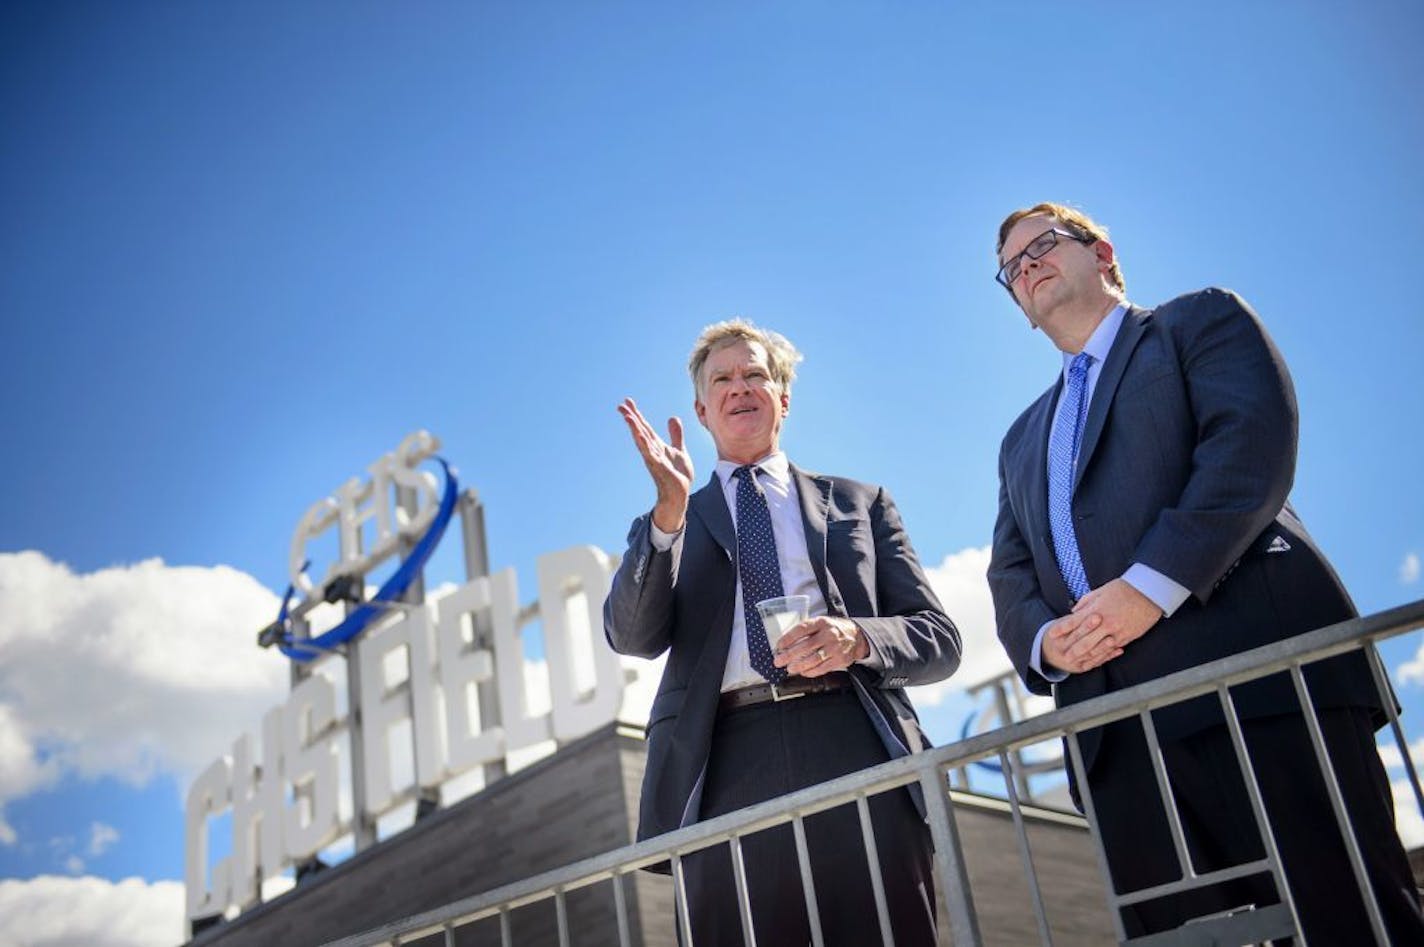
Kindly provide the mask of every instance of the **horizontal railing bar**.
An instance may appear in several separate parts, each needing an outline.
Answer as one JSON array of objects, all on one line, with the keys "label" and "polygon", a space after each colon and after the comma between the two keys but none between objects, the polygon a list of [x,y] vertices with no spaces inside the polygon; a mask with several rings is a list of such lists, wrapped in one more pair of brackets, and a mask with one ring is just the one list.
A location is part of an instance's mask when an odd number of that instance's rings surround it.
[{"label": "horizontal railing bar", "polygon": [[852,801],[860,794],[877,794],[917,782],[926,771],[944,772],[1006,750],[1060,737],[1067,732],[1089,729],[1151,709],[1214,691],[1220,684],[1235,685],[1280,671],[1301,660],[1318,661],[1424,626],[1424,599],[1360,618],[1352,619],[1227,657],[947,745],[891,761],[666,834],[543,873],[330,943],[332,947],[360,947],[439,931],[448,923],[461,924],[552,897],[556,888],[574,890],[611,878],[615,873],[636,870],[728,840],[733,834],[746,834],[785,823]]},{"label": "horizontal railing bar", "polygon": [[1116,903],[1120,905],[1130,905],[1161,896],[1193,890],[1237,878],[1270,871],[1271,867],[1269,859],[1263,859],[1177,880],[1138,890],[1116,897]]},{"label": "horizontal railing bar", "polygon": [[1424,599],[1361,618],[1352,619],[1210,662],[956,742],[924,753],[954,768],[996,754],[999,750],[1026,746],[1060,736],[1065,731],[1090,729],[1147,710],[1212,692],[1221,683],[1232,686],[1285,670],[1302,658],[1314,662],[1358,649],[1364,645],[1424,627]]}]

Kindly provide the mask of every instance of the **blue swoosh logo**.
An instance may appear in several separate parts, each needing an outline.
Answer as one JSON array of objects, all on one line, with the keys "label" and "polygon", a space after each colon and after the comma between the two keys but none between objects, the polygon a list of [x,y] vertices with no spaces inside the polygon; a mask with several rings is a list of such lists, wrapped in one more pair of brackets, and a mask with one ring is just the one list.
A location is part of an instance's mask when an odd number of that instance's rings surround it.
[{"label": "blue swoosh logo", "polygon": [[[289,585],[274,628],[280,629],[274,639],[282,653],[293,660],[306,663],[332,651],[361,633],[373,621],[385,613],[406,591],[420,573],[442,538],[454,512],[458,491],[457,479],[447,462],[438,456],[433,459],[439,463],[445,475],[445,483],[437,512],[431,524],[396,571],[390,576],[373,597],[350,614],[336,627],[314,638],[298,639],[292,635],[288,619],[291,603],[295,595],[295,585]],[[303,572],[310,565],[309,561],[303,565]]]}]

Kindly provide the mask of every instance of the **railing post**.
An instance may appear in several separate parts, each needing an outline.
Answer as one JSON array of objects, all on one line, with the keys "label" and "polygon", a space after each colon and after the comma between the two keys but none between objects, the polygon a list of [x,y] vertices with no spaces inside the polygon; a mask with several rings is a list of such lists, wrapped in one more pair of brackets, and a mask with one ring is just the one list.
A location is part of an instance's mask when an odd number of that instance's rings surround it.
[{"label": "railing post", "polygon": [[882,940],[882,947],[893,947],[894,940],[890,922],[879,858],[866,796],[862,793],[855,800],[863,841]]},{"label": "railing post", "polygon": [[999,757],[1012,814],[1020,856],[1023,863],[1041,942],[1046,947],[1052,947],[1052,940],[1037,874],[1033,864],[1032,855],[1015,782],[1014,764],[1009,753],[1000,749]]},{"label": "railing post", "polygon": [[1282,904],[1287,907],[1293,931],[1298,935],[1300,931],[1299,913],[1296,906],[1294,897],[1286,881],[1284,869],[1274,831],[1270,824],[1269,819],[1241,724],[1234,702],[1226,685],[1222,684],[1217,689],[1247,792]]},{"label": "railing post", "polygon": [[804,892],[813,947],[825,947],[819,916],[819,908],[814,888],[814,882],[810,866],[810,861],[803,818],[798,814],[792,822],[799,868]]},{"label": "railing post", "polygon": [[1071,730],[1067,735],[1067,742],[1071,763],[1074,769],[1076,784],[1088,823],[1100,869],[1108,896],[1108,907],[1118,942],[1126,941],[1125,929],[1119,904],[1119,895],[1108,863],[1083,760],[1077,732]]},{"label": "railing post", "polygon": [[1324,739],[1316,709],[1303,675],[1299,661],[1289,668],[1316,757],[1358,887],[1377,943],[1383,947],[1389,947],[1389,939],[1386,935],[1378,901],[1374,894],[1363,863],[1363,857],[1345,806],[1342,793]]},{"label": "railing post", "polygon": [[950,806],[946,780],[939,765],[929,764],[921,769],[920,783],[924,798],[947,910],[954,947],[977,947],[981,941],[967,870],[957,829]]}]

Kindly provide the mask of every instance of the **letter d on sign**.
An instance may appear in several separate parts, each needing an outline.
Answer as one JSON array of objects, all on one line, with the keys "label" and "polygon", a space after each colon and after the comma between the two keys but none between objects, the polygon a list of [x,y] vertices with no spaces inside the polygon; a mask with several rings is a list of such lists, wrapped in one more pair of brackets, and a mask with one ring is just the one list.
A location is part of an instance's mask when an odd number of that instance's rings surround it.
[{"label": "letter d on sign", "polygon": [[[609,557],[594,546],[578,546],[540,557],[537,562],[541,616],[551,683],[553,737],[560,742],[572,740],[616,718],[623,697],[624,681],[621,661],[603,639],[601,609],[611,584],[612,571]],[[592,689],[580,690],[577,672],[579,660],[592,663]]]}]

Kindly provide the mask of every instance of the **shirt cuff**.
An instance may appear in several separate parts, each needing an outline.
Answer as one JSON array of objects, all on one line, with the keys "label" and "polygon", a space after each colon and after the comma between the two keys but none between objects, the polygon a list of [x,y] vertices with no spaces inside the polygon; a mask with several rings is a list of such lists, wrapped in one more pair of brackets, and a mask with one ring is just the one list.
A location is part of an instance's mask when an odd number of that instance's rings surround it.
[{"label": "shirt cuff", "polygon": [[1068,675],[1066,671],[1044,665],[1042,655],[1042,641],[1053,621],[1043,623],[1033,642],[1030,659],[1030,668],[1049,681],[1055,683],[1066,679]]},{"label": "shirt cuff", "polygon": [[1159,607],[1162,611],[1164,617],[1170,617],[1190,596],[1190,591],[1163,574],[1141,563],[1133,563],[1122,576],[1125,581]]},{"label": "shirt cuff", "polygon": [[855,663],[877,671],[885,671],[887,664],[875,644],[865,632],[863,628],[859,628],[860,634],[866,640],[869,652],[867,656],[854,662]]},{"label": "shirt cuff", "polygon": [[650,539],[651,544],[656,551],[666,551],[671,549],[677,537],[681,534],[682,530],[672,533],[665,532],[657,526],[650,515],[649,519]]}]

